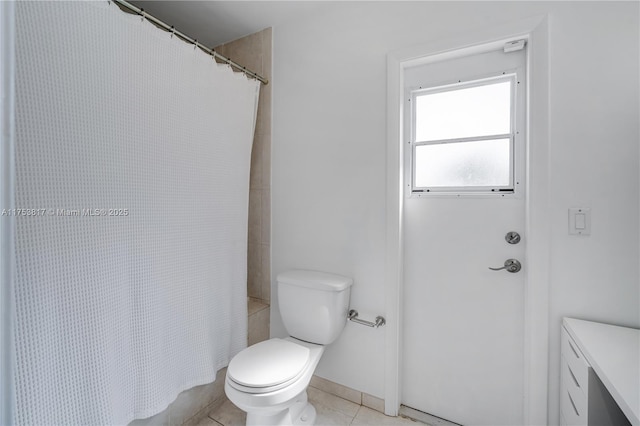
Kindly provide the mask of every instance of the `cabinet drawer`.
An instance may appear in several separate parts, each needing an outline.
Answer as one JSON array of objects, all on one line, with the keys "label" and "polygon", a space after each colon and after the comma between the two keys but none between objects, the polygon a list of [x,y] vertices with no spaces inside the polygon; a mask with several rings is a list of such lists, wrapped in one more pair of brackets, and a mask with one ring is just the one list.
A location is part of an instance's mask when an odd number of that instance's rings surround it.
[{"label": "cabinet drawer", "polygon": [[586,399],[588,392],[588,379],[585,386],[580,385],[575,373],[572,370],[571,366],[566,359],[566,355],[561,355],[561,378],[563,386],[570,390],[572,395],[575,395],[574,401],[579,396],[580,399]]},{"label": "cabinet drawer", "polygon": [[[579,403],[574,400],[575,395],[572,396],[570,391],[565,386],[561,386],[561,415],[567,425],[583,426],[587,425],[586,403],[582,408],[582,413],[578,407]],[[579,398],[577,398],[579,402]]]},{"label": "cabinet drawer", "polygon": [[588,384],[588,370],[590,366],[577,346],[571,337],[563,327],[562,330],[561,352],[569,366],[580,388],[586,389]]}]

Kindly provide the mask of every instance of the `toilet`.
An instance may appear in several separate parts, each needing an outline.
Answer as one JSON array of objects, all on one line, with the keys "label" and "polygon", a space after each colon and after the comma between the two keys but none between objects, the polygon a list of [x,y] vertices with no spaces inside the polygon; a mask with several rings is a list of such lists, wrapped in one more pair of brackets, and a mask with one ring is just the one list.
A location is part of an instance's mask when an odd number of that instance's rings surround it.
[{"label": "toilet", "polygon": [[236,355],[229,364],[225,381],[225,393],[230,401],[247,413],[246,425],[313,425],[316,418],[315,408],[308,402],[306,390],[326,346],[336,340],[346,325],[352,279],[337,275],[322,272],[301,270],[290,270],[277,275],[278,303],[282,319],[289,336],[285,338],[273,338],[248,347]]}]

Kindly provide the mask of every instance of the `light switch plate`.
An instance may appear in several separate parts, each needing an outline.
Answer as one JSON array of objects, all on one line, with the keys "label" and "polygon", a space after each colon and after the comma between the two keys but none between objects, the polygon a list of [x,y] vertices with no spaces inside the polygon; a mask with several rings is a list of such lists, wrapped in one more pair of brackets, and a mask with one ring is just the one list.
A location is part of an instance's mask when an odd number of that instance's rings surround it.
[{"label": "light switch plate", "polygon": [[581,235],[585,236],[591,234],[591,208],[569,208],[569,235]]}]

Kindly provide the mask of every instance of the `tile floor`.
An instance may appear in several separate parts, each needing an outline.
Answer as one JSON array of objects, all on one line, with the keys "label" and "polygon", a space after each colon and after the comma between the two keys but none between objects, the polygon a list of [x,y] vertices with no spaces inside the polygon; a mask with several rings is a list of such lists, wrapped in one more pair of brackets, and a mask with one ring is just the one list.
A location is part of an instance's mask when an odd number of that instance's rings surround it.
[{"label": "tile floor", "polygon": [[[389,417],[379,412],[338,397],[313,387],[308,387],[308,398],[316,409],[317,413],[316,425],[320,426],[331,425],[345,426],[354,425],[389,426],[417,426],[425,424],[402,417]],[[208,416],[199,422],[197,426],[244,426],[246,414],[236,407],[225,397],[224,402],[210,412]]]}]

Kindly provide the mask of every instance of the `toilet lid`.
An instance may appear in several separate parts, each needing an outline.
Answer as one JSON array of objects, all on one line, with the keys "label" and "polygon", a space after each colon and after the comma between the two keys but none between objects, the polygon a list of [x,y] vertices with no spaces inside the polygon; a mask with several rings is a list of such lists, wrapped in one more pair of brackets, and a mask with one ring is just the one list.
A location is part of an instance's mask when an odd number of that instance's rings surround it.
[{"label": "toilet lid", "polygon": [[227,373],[234,382],[248,387],[267,387],[277,385],[295,378],[305,367],[309,361],[310,355],[310,349],[286,340],[274,338],[251,346],[237,354],[231,361],[228,367]]}]

